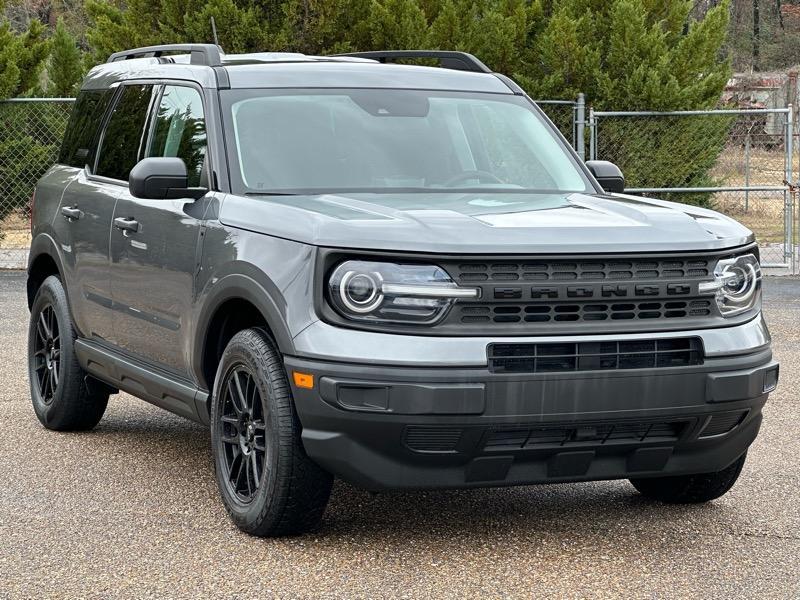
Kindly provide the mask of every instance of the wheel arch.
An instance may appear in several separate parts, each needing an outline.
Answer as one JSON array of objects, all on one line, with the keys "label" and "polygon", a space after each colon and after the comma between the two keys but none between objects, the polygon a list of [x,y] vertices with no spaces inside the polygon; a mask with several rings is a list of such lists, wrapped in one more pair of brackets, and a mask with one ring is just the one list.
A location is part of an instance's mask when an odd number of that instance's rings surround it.
[{"label": "wheel arch", "polygon": [[214,290],[205,300],[198,319],[194,344],[193,365],[201,387],[212,391],[216,370],[223,351],[230,339],[239,331],[252,327],[263,327],[273,340],[282,354],[293,354],[293,342],[284,315],[270,293],[257,281],[247,275],[233,274],[224,277],[215,283]]},{"label": "wheel arch", "polygon": [[57,250],[55,241],[49,235],[38,235],[31,245],[28,260],[26,289],[28,308],[30,309],[37,292],[41,285],[48,276],[55,275],[63,281],[64,270],[60,254]]}]

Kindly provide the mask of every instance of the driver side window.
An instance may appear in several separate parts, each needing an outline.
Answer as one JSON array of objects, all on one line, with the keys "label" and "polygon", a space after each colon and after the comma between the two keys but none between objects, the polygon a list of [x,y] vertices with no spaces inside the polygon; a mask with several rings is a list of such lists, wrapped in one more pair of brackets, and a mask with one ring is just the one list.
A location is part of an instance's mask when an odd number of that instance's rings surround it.
[{"label": "driver side window", "polygon": [[153,120],[151,140],[146,157],[177,157],[182,159],[186,165],[188,174],[188,183],[190,187],[196,187],[202,184],[206,153],[206,131],[202,100],[198,90],[189,87],[166,85]]}]

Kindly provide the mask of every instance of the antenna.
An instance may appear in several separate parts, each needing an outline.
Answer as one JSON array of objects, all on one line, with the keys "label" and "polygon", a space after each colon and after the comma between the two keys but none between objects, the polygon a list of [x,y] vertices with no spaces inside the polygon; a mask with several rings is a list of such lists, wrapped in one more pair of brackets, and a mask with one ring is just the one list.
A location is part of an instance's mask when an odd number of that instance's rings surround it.
[{"label": "antenna", "polygon": [[219,46],[219,44],[216,26],[214,16],[211,16],[210,18],[213,36],[213,40],[215,45]]}]

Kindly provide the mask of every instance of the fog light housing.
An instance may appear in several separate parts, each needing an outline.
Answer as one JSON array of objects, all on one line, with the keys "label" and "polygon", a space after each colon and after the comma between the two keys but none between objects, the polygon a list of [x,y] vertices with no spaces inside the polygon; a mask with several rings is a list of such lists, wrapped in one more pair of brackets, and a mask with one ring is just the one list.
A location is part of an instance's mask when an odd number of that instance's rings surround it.
[{"label": "fog light housing", "polygon": [[768,393],[773,391],[776,389],[779,377],[779,368],[776,364],[776,366],[769,369],[765,372],[763,391],[764,393]]}]

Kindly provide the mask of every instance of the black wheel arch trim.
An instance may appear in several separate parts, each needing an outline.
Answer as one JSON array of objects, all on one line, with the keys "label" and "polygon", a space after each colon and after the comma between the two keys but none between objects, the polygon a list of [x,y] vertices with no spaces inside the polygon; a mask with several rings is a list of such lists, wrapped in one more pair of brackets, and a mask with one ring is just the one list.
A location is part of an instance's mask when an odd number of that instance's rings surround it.
[{"label": "black wheel arch trim", "polygon": [[[65,271],[61,253],[55,240],[48,233],[41,233],[32,240],[29,252],[26,271],[28,280],[30,280],[31,272],[34,265],[42,256],[48,256],[55,264],[60,278],[64,281],[64,273]],[[27,300],[30,309],[33,301],[33,297],[29,292]],[[67,295],[68,304],[70,304],[67,289],[65,284],[65,292]]]},{"label": "black wheel arch trim", "polygon": [[220,277],[208,291],[208,294],[203,301],[196,323],[192,357],[192,366],[201,388],[209,389],[203,372],[204,352],[209,326],[218,309],[228,300],[245,300],[256,308],[264,319],[281,353],[286,354],[293,354],[294,350],[293,338],[286,323],[286,320],[272,294],[259,281],[248,275],[241,273],[232,273]]}]

